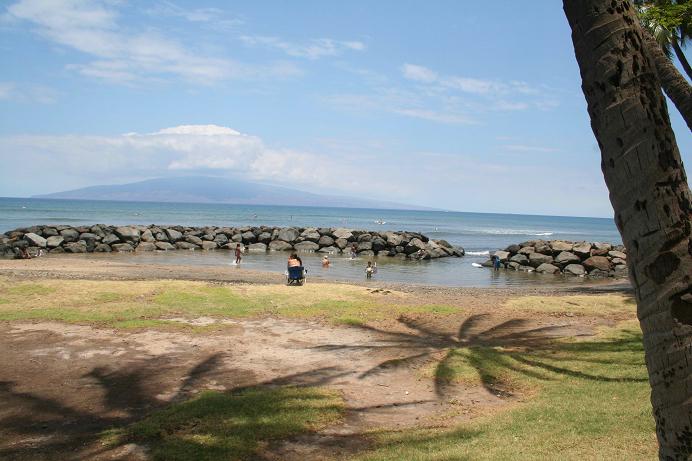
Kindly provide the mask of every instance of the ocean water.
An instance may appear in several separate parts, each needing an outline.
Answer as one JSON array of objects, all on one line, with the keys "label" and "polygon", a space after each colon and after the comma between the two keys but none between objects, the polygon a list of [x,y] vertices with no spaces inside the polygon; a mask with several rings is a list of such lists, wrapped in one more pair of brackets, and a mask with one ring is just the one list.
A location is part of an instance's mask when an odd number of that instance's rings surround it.
[{"label": "ocean water", "polygon": [[[621,239],[612,219],[550,216],[428,211],[362,209],[245,205],[63,200],[0,198],[0,232],[40,224],[82,225],[99,223],[110,224],[147,224],[241,226],[245,225],[339,227],[373,230],[403,230],[420,232],[434,239],[443,239],[466,249],[467,257],[420,262],[402,261],[391,258],[378,258],[378,280],[453,286],[501,286],[534,283],[594,283],[583,279],[510,272],[495,274],[486,269],[472,268],[471,263],[486,260],[490,251],[515,243],[535,239],[581,240],[620,243]],[[167,254],[107,255],[103,257],[172,264],[227,265],[231,262],[228,252],[171,252]],[[329,270],[322,270],[317,254],[303,258],[310,269],[309,276],[348,280],[364,278],[365,261],[352,261],[345,257],[333,256],[334,263]],[[283,272],[285,254],[248,254],[241,265],[250,269]]]}]

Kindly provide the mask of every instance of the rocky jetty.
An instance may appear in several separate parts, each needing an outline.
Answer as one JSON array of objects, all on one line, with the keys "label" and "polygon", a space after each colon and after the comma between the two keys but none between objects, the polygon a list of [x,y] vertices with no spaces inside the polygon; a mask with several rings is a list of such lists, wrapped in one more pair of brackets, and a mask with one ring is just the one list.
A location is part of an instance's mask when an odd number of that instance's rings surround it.
[{"label": "rocky jetty", "polygon": [[[501,266],[507,269],[522,271],[576,276],[613,277],[627,276],[626,251],[625,246],[596,242],[579,242],[534,240],[508,246],[503,250],[497,250],[492,254],[500,259]],[[492,268],[492,261],[488,260],[483,265]]]},{"label": "rocky jetty", "polygon": [[245,251],[254,252],[281,251],[315,252],[336,254],[350,252],[353,247],[360,256],[384,256],[415,260],[424,260],[452,256],[460,257],[464,255],[463,248],[455,247],[443,240],[433,240],[419,233],[399,231],[377,232],[342,228],[254,227],[200,227],[143,225],[115,226],[99,224],[90,226],[44,225],[13,230],[0,235],[0,256],[17,257],[24,247],[32,257],[43,252],[54,253],[129,252],[153,251],[234,249],[239,243]]}]

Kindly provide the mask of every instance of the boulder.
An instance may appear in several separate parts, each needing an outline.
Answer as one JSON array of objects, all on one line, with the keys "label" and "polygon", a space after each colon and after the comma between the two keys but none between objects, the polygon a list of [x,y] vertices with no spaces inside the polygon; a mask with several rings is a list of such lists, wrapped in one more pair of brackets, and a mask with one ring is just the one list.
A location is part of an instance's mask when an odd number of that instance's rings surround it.
[{"label": "boulder", "polygon": [[591,249],[592,247],[591,243],[587,242],[580,242],[574,244],[572,252],[583,258],[590,256]]},{"label": "boulder", "polygon": [[79,233],[74,229],[68,228],[63,230],[62,231],[61,229],[60,234],[63,238],[65,242],[75,242],[77,241],[79,237]]},{"label": "boulder", "polygon": [[114,243],[120,243],[120,239],[114,234],[110,233],[105,235],[106,236],[102,238],[102,243],[104,243],[110,245]]},{"label": "boulder", "polygon": [[278,240],[286,242],[294,242],[299,236],[299,231],[294,228],[283,228],[279,230],[278,236]]},{"label": "boulder", "polygon": [[333,246],[335,242],[333,238],[327,235],[324,235],[319,238],[318,242],[317,242],[320,247],[326,247]]},{"label": "boulder", "polygon": [[529,264],[529,260],[527,256],[523,254],[516,254],[509,259],[510,263],[514,263],[522,265],[527,265]]},{"label": "boulder", "polygon": [[80,242],[71,242],[63,245],[62,249],[63,248],[65,252],[72,253],[86,253],[87,251],[87,247],[86,242],[82,241],[78,241]]},{"label": "boulder", "polygon": [[65,253],[65,249],[64,251],[63,247],[57,247],[52,249],[51,250],[50,248],[49,253],[54,254]]},{"label": "boulder", "polygon": [[339,228],[334,230],[333,235],[336,239],[341,239],[350,240],[355,239],[353,235],[352,230],[343,228]]},{"label": "boulder", "polygon": [[79,240],[83,240],[89,242],[89,241],[94,242],[102,239],[101,238],[101,237],[94,233],[93,233],[87,232],[89,233],[84,233],[80,234],[79,239]]},{"label": "boulder", "polygon": [[614,250],[612,250],[608,252],[608,255],[613,258],[618,258],[622,260],[626,260],[627,256],[626,254],[620,251]]},{"label": "boulder", "polygon": [[568,251],[561,251],[555,258],[555,262],[560,265],[575,263],[579,263],[580,259],[577,255]]},{"label": "boulder", "polygon": [[516,271],[522,265],[518,263],[513,261],[510,261],[507,265],[508,268]]},{"label": "boulder", "polygon": [[494,252],[494,256],[498,257],[499,258],[501,262],[507,262],[508,259],[510,255],[510,253],[506,251],[499,250]]},{"label": "boulder", "polygon": [[263,243],[253,243],[248,245],[248,251],[255,252],[266,252],[267,250],[267,245]]},{"label": "boulder", "polygon": [[131,242],[138,243],[140,240],[140,231],[136,227],[128,226],[122,226],[114,228],[114,233],[118,236],[121,241],[126,242]]},{"label": "boulder", "polygon": [[590,271],[589,274],[590,277],[607,277],[611,276],[609,271],[604,271],[596,268]]},{"label": "boulder", "polygon": [[243,244],[249,244],[254,243],[257,241],[257,237],[254,233],[250,231],[246,231],[241,234]]},{"label": "boulder", "polygon": [[291,244],[281,240],[274,240],[269,243],[268,247],[270,251],[288,251],[294,248]]},{"label": "boulder", "polygon": [[507,252],[514,254],[518,253],[521,248],[518,244],[513,244],[506,247],[505,250]]},{"label": "boulder", "polygon": [[368,241],[362,241],[364,242],[359,242],[357,245],[357,251],[360,253],[364,251],[372,251],[373,247],[372,242]]},{"label": "boulder", "polygon": [[481,263],[482,266],[492,268],[493,266],[493,261],[489,259]]},{"label": "boulder", "polygon": [[393,246],[395,247],[401,245],[403,240],[401,235],[394,232],[386,232],[382,235],[386,240],[389,246]]},{"label": "boulder", "polygon": [[321,236],[317,230],[313,229],[309,229],[304,231],[301,235],[301,237],[305,240],[303,241],[308,241],[317,243],[321,238]]},{"label": "boulder", "polygon": [[534,247],[536,252],[548,255],[552,255],[552,249],[548,243],[543,241],[538,241]]},{"label": "boulder", "polygon": [[156,232],[155,235],[156,241],[161,241],[168,242],[169,239],[167,235],[164,231],[159,231],[161,232]]},{"label": "boulder", "polygon": [[201,246],[203,242],[203,241],[200,237],[193,235],[189,234],[184,237],[185,242],[187,242],[193,244],[197,246]]},{"label": "boulder", "polygon": [[611,250],[612,250],[612,245],[608,243],[596,242],[593,245],[595,249],[600,250],[604,250],[607,252]]},{"label": "boulder", "polygon": [[348,246],[348,240],[347,240],[343,238],[337,238],[334,243],[335,243],[336,246],[342,250]]},{"label": "boulder", "polygon": [[202,249],[207,251],[214,250],[218,248],[218,244],[216,242],[212,241],[205,241],[207,240],[203,241],[201,245]]},{"label": "boulder", "polygon": [[57,236],[59,235],[58,230],[52,227],[44,227],[41,233],[41,235],[45,238],[47,238],[53,236]]},{"label": "boulder", "polygon": [[530,255],[530,254],[535,252],[535,248],[532,246],[523,246],[525,247],[521,247],[518,252],[519,254]]},{"label": "boulder", "polygon": [[590,253],[591,256],[607,256],[608,252],[608,250],[604,249],[593,248]]},{"label": "boulder", "polygon": [[213,233],[206,233],[203,235],[201,237],[202,240],[210,242],[213,241],[216,235],[216,234],[212,232]]},{"label": "boulder", "polygon": [[626,264],[618,264],[614,266],[614,271],[616,276],[620,277],[621,276],[626,276],[628,272],[628,269]]},{"label": "boulder", "polygon": [[262,232],[258,235],[257,240],[260,243],[268,244],[271,242],[272,238],[272,234],[269,232],[264,231],[266,232]]},{"label": "boulder", "polygon": [[559,268],[551,264],[547,263],[542,263],[544,264],[540,264],[536,269],[536,272],[541,273],[553,274],[561,272]]},{"label": "boulder", "polygon": [[553,257],[551,256],[536,252],[529,254],[529,265],[536,268],[542,264],[551,264],[553,261]]},{"label": "boulder", "polygon": [[156,240],[150,229],[146,229],[141,233],[140,238],[140,240],[146,242],[155,242]]},{"label": "boulder", "polygon": [[525,265],[522,265],[517,268],[518,271],[529,272],[534,272],[535,270],[533,267]]},{"label": "boulder", "polygon": [[550,245],[554,253],[567,252],[571,252],[573,248],[573,243],[559,240],[555,240],[550,242]]},{"label": "boulder", "polygon": [[375,252],[371,250],[365,250],[361,252],[359,252],[359,256],[364,257],[370,257],[375,256]]},{"label": "boulder", "polygon": [[580,264],[569,264],[564,268],[563,272],[568,275],[579,276],[584,276],[586,272],[585,268]]},{"label": "boulder", "polygon": [[404,248],[404,252],[408,255],[415,253],[422,250],[426,250],[427,248],[426,244],[421,240],[417,238],[412,238],[409,242]]},{"label": "boulder", "polygon": [[157,248],[155,244],[155,243],[143,241],[137,245],[136,250],[137,252],[148,251],[155,251]]},{"label": "boulder", "polygon": [[65,239],[61,236],[51,236],[46,239],[46,246],[49,248],[54,248],[58,247],[62,245]]},{"label": "boulder", "polygon": [[371,242],[373,238],[373,236],[369,233],[363,233],[357,237],[357,242]]},{"label": "boulder", "polygon": [[618,258],[612,258],[611,263],[614,265],[626,265],[626,260],[625,260]]},{"label": "boulder", "polygon": [[319,245],[317,243],[309,241],[304,241],[294,245],[294,249],[297,251],[302,252],[313,252],[318,250],[319,249]]},{"label": "boulder", "polygon": [[373,251],[379,252],[387,248],[387,242],[382,238],[378,236],[374,238],[373,238],[371,242]]},{"label": "boulder", "polygon": [[41,248],[46,248],[47,244],[47,240],[39,235],[35,233],[28,233],[24,235],[24,238],[28,243],[29,241],[29,245],[34,246]]},{"label": "boulder", "polygon": [[185,241],[179,241],[175,243],[175,247],[178,249],[185,250],[193,250],[201,248],[196,244]]},{"label": "boulder", "polygon": [[175,246],[170,243],[166,241],[158,241],[154,244],[156,245],[157,249],[165,251],[174,250],[176,249]]},{"label": "boulder", "polygon": [[601,271],[608,272],[611,268],[611,264],[607,257],[601,256],[592,256],[583,261],[584,267],[589,271],[590,275],[593,270],[597,269]]},{"label": "boulder", "polygon": [[337,254],[340,253],[340,249],[338,247],[332,246],[327,246],[320,248],[319,251],[321,253],[333,254]]},{"label": "boulder", "polygon": [[232,235],[230,241],[234,243],[242,243],[242,235],[241,233],[237,233]]},{"label": "boulder", "polygon": [[100,243],[96,245],[93,250],[95,252],[105,252],[103,253],[111,252],[112,250],[110,246],[106,244],[102,243]]},{"label": "boulder", "polygon": [[118,252],[131,252],[135,249],[128,243],[117,243],[111,245],[112,250]]},{"label": "boulder", "polygon": [[169,242],[176,242],[183,239],[183,234],[175,229],[167,228],[163,231],[166,233]]},{"label": "boulder", "polygon": [[228,237],[224,234],[223,233],[219,233],[214,237],[213,241],[219,246],[225,245],[229,241]]}]

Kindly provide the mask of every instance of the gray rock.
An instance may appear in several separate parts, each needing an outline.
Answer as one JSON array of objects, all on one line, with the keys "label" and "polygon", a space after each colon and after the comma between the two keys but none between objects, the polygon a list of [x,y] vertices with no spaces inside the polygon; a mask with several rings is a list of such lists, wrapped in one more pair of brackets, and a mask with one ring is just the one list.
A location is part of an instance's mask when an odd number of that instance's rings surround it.
[{"label": "gray rock", "polygon": [[47,240],[39,235],[35,233],[28,233],[24,235],[24,238],[31,246],[35,246],[41,248],[46,248],[47,242]]},{"label": "gray rock", "polygon": [[328,247],[333,246],[335,242],[333,238],[327,235],[324,235],[319,238],[318,242],[317,242],[320,247]]},{"label": "gray rock", "polygon": [[536,252],[548,255],[552,255],[552,249],[548,243],[543,241],[538,241],[534,247]]},{"label": "gray rock", "polygon": [[274,240],[269,243],[268,247],[270,251],[288,251],[293,249],[293,247],[290,243],[280,240]]},{"label": "gray rock", "polygon": [[368,257],[375,256],[375,252],[371,250],[365,250],[358,253],[360,257]]},{"label": "gray rock", "polygon": [[544,264],[540,264],[536,269],[536,272],[541,273],[555,274],[560,272],[559,268],[551,264],[547,263],[542,263]]},{"label": "gray rock", "polygon": [[417,238],[413,238],[405,247],[404,251],[408,255],[415,253],[422,250],[426,250],[427,248],[426,244],[421,240]]},{"label": "gray rock", "polygon": [[357,242],[371,242],[373,238],[373,236],[369,233],[361,233],[357,238]]},{"label": "gray rock", "polygon": [[522,265],[514,261],[511,261],[507,264],[508,268],[515,270],[515,271],[518,270],[519,266],[521,266]]},{"label": "gray rock", "polygon": [[212,242],[214,239],[216,235],[216,234],[212,232],[213,233],[206,233],[200,238],[205,241]]},{"label": "gray rock", "polygon": [[489,259],[481,263],[482,266],[492,268],[493,266],[493,261]]},{"label": "gray rock", "polygon": [[603,278],[611,276],[609,271],[605,271],[595,268],[597,269],[594,269],[589,272],[589,276],[592,277],[597,278],[595,277]]},{"label": "gray rock", "polygon": [[337,238],[334,243],[335,243],[336,246],[342,250],[348,246],[348,240],[347,240],[343,238]]},{"label": "gray rock", "polygon": [[248,250],[252,252],[266,252],[267,250],[267,245],[263,243],[253,243],[249,245],[248,246]]},{"label": "gray rock", "polygon": [[166,233],[169,242],[176,242],[183,239],[183,234],[175,229],[167,228],[163,231]]},{"label": "gray rock", "polygon": [[61,236],[50,236],[46,241],[46,246],[49,248],[54,248],[58,247],[62,245],[65,239]]},{"label": "gray rock", "polygon": [[568,251],[561,251],[555,258],[555,262],[561,265],[576,263],[579,263],[580,259],[577,255]]},{"label": "gray rock", "polygon": [[529,265],[536,268],[542,264],[552,264],[553,260],[552,256],[551,256],[536,252],[529,254]]},{"label": "gray rock", "polygon": [[111,247],[109,245],[102,243],[100,243],[96,245],[93,250],[95,252],[102,252],[107,253],[112,251]]},{"label": "gray rock", "polygon": [[254,233],[250,231],[246,231],[241,234],[242,239],[242,243],[247,244],[255,243],[257,241],[257,237]]},{"label": "gray rock", "polygon": [[131,242],[138,243],[140,240],[140,232],[137,228],[129,226],[122,226],[114,228],[114,233],[118,236],[121,241],[126,242]]},{"label": "gray rock", "polygon": [[402,239],[401,235],[394,232],[385,232],[383,235],[387,242],[389,246],[393,246],[394,247],[398,246],[402,244]]},{"label": "gray rock", "polygon": [[319,252],[322,253],[332,254],[336,254],[340,253],[340,249],[334,246],[326,246],[321,248],[320,247]]},{"label": "gray rock", "polygon": [[237,233],[232,235],[231,240],[234,243],[242,243],[242,235],[241,233]]},{"label": "gray rock", "polygon": [[598,250],[606,251],[607,252],[611,250],[612,249],[612,245],[608,243],[596,242],[594,242],[593,247]]},{"label": "gray rock", "polygon": [[79,236],[79,232],[73,229],[69,228],[60,231],[60,235],[63,237],[65,242],[75,242],[78,240]]},{"label": "gray rock", "polygon": [[515,255],[511,257],[509,261],[518,264],[523,265],[527,265],[529,264],[529,260],[526,255],[522,254],[515,254]]},{"label": "gray rock", "polygon": [[142,232],[140,237],[141,241],[148,242],[154,242],[157,240],[149,229],[147,229]]},{"label": "gray rock", "polygon": [[572,252],[583,258],[586,257],[590,256],[590,252],[592,247],[591,243],[587,242],[581,242],[574,244]]},{"label": "gray rock", "polygon": [[507,262],[508,259],[510,255],[510,253],[506,251],[499,250],[494,252],[494,256],[499,257],[501,262]]},{"label": "gray rock", "polygon": [[197,246],[201,246],[203,242],[204,241],[200,238],[196,236],[192,235],[186,235],[184,238],[185,242],[190,243]]},{"label": "gray rock", "polygon": [[58,230],[52,227],[44,227],[41,233],[41,235],[45,238],[47,238],[53,236],[57,236],[59,235]]},{"label": "gray rock", "polygon": [[157,248],[157,249],[165,251],[175,250],[176,248],[175,246],[170,243],[166,241],[158,241],[154,244]]},{"label": "gray rock", "polygon": [[301,242],[294,245],[294,249],[297,251],[304,252],[313,252],[318,250],[319,249],[319,245],[317,243],[308,241],[303,241],[305,242]]},{"label": "gray rock", "polygon": [[89,242],[89,241],[93,242],[101,240],[101,237],[96,234],[92,233],[83,233],[79,235],[79,240],[83,240]]},{"label": "gray rock", "polygon": [[521,247],[518,252],[519,254],[523,254],[527,256],[535,252],[535,248],[532,246],[524,246],[526,247]]},{"label": "gray rock", "polygon": [[621,260],[626,260],[627,256],[626,254],[620,251],[614,250],[612,250],[608,252],[609,253],[607,254],[613,258],[617,258]]},{"label": "gray rock", "polygon": [[301,237],[306,241],[308,241],[317,243],[321,238],[321,236],[317,230],[312,229],[304,231],[301,235]]},{"label": "gray rock", "polygon": [[353,235],[352,230],[343,228],[339,228],[334,230],[333,235],[336,239],[341,239],[350,240],[355,239]]},{"label": "gray rock", "polygon": [[563,271],[565,274],[577,276],[581,276],[585,275],[586,271],[582,265],[580,264],[568,264],[564,269]]},{"label": "gray rock", "polygon": [[518,271],[527,272],[534,272],[535,270],[533,267],[524,265],[522,265],[517,268]]},{"label": "gray rock", "polygon": [[136,250],[137,252],[148,251],[155,251],[157,248],[155,244],[156,243],[148,242],[143,242],[145,241],[141,242],[137,245]]},{"label": "gray rock", "polygon": [[552,249],[554,253],[567,252],[571,252],[573,248],[573,243],[559,240],[555,240],[550,242],[550,246]]},{"label": "gray rock", "polygon": [[597,269],[604,272],[608,272],[611,268],[611,264],[607,257],[601,256],[592,256],[583,261],[584,267],[588,270],[590,275],[593,270]]},{"label": "gray rock", "polygon": [[506,247],[505,250],[506,251],[512,254],[514,254],[518,253],[521,248],[518,244],[513,244]]},{"label": "gray rock", "polygon": [[155,235],[156,241],[159,241],[168,242],[169,239],[166,233],[162,231],[158,232],[156,232]]},{"label": "gray rock", "polygon": [[297,229],[288,227],[290,228],[284,228],[280,229],[278,235],[278,239],[285,242],[293,242],[299,237],[299,233]]},{"label": "gray rock", "polygon": [[626,260],[625,260],[618,258],[613,258],[611,261],[612,264],[616,266],[619,265],[626,265]]},{"label": "gray rock", "polygon": [[106,244],[111,245],[115,243],[120,243],[120,239],[114,234],[110,233],[103,237],[101,242]]},{"label": "gray rock", "polygon": [[207,240],[203,241],[201,245],[202,249],[207,251],[214,250],[218,248],[218,244],[216,242],[212,241],[205,241]]},{"label": "gray rock", "polygon": [[371,251],[373,250],[373,246],[372,242],[368,241],[362,241],[357,244],[357,251],[360,253],[364,251]]},{"label": "gray rock", "polygon": [[112,250],[118,252],[131,252],[135,249],[128,243],[117,243],[111,245]]},{"label": "gray rock", "polygon": [[262,232],[258,235],[257,239],[259,243],[269,244],[271,242],[272,238],[272,234],[269,232]]},{"label": "gray rock", "polygon": [[225,234],[221,233],[219,233],[214,237],[214,241],[218,246],[222,246],[228,243],[229,239],[228,238]]},{"label": "gray rock", "polygon": [[87,247],[86,242],[80,241],[78,242],[71,242],[63,245],[62,249],[63,248],[65,252],[70,253],[86,253],[87,251]]},{"label": "gray rock", "polygon": [[627,275],[628,271],[627,265],[625,264],[618,264],[614,266],[614,271],[617,276],[623,276]]},{"label": "gray rock", "polygon": [[197,245],[186,241],[179,241],[175,243],[175,247],[178,249],[185,250],[193,250],[201,248]]},{"label": "gray rock", "polygon": [[65,253],[65,250],[61,247],[57,247],[52,249],[51,250],[50,248],[49,253],[54,254]]},{"label": "gray rock", "polygon": [[373,238],[371,242],[373,251],[379,252],[385,250],[387,247],[387,242],[382,238],[378,236],[374,238]]}]

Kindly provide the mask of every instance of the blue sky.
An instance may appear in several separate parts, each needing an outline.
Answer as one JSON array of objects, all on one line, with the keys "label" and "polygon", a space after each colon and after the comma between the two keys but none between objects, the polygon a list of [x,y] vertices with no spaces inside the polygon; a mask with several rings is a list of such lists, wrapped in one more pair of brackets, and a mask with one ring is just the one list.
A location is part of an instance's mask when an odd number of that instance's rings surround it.
[{"label": "blue sky", "polygon": [[[206,174],[286,185],[305,190],[359,196],[454,210],[611,217],[612,213],[600,169],[600,156],[590,129],[568,27],[558,0],[478,2],[438,1],[271,2],[22,0],[4,2],[0,14],[0,161],[0,196],[26,196],[98,184],[116,184],[155,177]],[[689,164],[692,139],[674,107],[670,113],[684,161]]]}]

